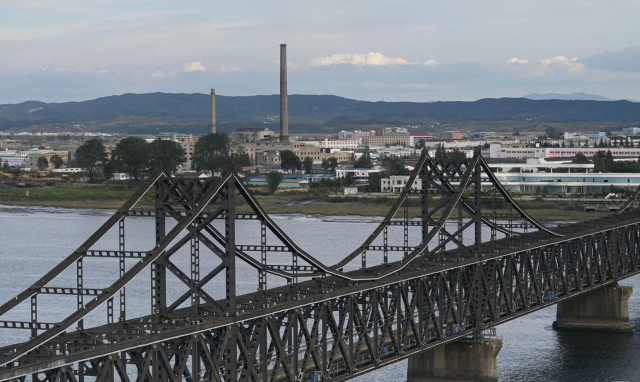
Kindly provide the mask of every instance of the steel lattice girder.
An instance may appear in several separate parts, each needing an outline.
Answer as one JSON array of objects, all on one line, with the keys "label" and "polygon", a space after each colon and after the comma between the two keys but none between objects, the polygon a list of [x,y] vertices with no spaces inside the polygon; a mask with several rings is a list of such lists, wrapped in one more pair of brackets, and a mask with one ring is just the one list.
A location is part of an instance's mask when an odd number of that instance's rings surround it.
[{"label": "steel lattice girder", "polygon": [[[632,204],[626,203],[614,225],[604,228],[598,223],[581,223],[552,232],[530,218],[505,192],[481,157],[454,165],[433,161],[423,154],[404,191],[385,219],[363,245],[332,268],[324,265],[302,250],[271,220],[233,172],[220,178],[203,180],[170,178],[159,172],[86,243],[96,242],[111,225],[120,224],[120,251],[98,251],[86,244],[34,286],[17,297],[16,301],[32,297],[32,322],[13,322],[5,325],[41,330],[54,341],[41,341],[20,357],[5,352],[4,357],[15,359],[0,369],[0,379],[23,379],[25,374],[40,373],[39,380],[74,380],[74,373],[99,380],[128,379],[126,369],[135,366],[138,379],[158,381],[187,379],[193,373],[206,380],[294,380],[303,373],[318,373],[336,380],[345,379],[496,324],[631,275],[638,271],[638,217],[622,213]],[[64,334],[68,343],[50,333],[64,331],[75,318],[66,319],[64,327],[37,322],[37,294],[57,291],[44,283],[66,262],[71,263],[88,256],[121,258],[135,257],[143,259],[136,272],[151,264],[154,316],[114,323],[112,310],[108,326]],[[498,232],[514,235],[482,215],[480,183],[483,171],[524,223],[539,229],[539,233],[481,243],[479,227],[483,224]],[[154,185],[156,189],[156,211],[147,215],[156,217],[156,249],[146,252],[124,251],[124,216],[141,216],[133,209],[138,199]],[[261,290],[262,305],[235,294],[235,256],[264,273],[273,273],[292,281],[281,301],[277,296],[283,289]],[[423,244],[408,248],[406,202],[412,182],[420,174],[423,182],[438,189],[450,198],[430,209],[423,191]],[[366,268],[365,252],[380,233],[385,232],[385,250],[405,250],[405,261],[384,266],[382,273],[372,268],[347,275],[340,268],[362,254],[362,270]],[[269,251],[264,236],[267,228],[285,244],[270,249],[291,250],[293,265],[275,265],[251,259],[243,250]],[[261,220],[262,245],[256,247],[235,244],[235,220],[246,217]],[[458,254],[435,265],[433,255],[450,241],[464,247],[459,238],[466,226],[475,226],[475,240],[468,257]],[[164,293],[164,270],[170,270],[191,289],[168,307]],[[207,247],[222,259],[224,263],[199,281],[198,242]],[[404,204],[404,247],[387,246],[386,237],[394,215]],[[215,301],[199,288],[224,270],[227,278],[227,300]],[[173,252],[190,241],[192,248],[192,274],[184,274],[168,260]],[[111,294],[122,290],[131,274],[121,272],[120,279],[86,306],[96,306],[105,299],[113,309]],[[443,226],[456,207],[473,217],[467,225],[458,224],[458,231],[448,232]],[[191,297],[190,323],[181,327],[172,322],[177,305]],[[236,214],[234,208],[236,187],[256,214]],[[76,293],[80,305],[84,291],[80,272],[77,288],[64,288],[63,293]],[[427,250],[426,243],[438,233],[443,237],[435,250]],[[179,227],[165,233],[164,218],[176,218]],[[210,223],[217,218],[225,219],[225,233],[218,232]],[[212,200],[220,201],[220,206],[214,213],[203,209]],[[183,229],[189,233],[171,247],[167,246]],[[298,283],[301,270],[317,280]],[[0,308],[0,315],[18,303],[11,301]],[[473,191],[472,199],[461,198],[467,187]],[[297,266],[298,255],[311,265]],[[435,211],[443,212],[439,220],[433,218]],[[194,305],[202,298],[207,305]]]},{"label": "steel lattice girder", "polygon": [[[640,223],[635,223],[582,236],[427,275],[380,283],[370,288],[359,287],[359,291],[306,304],[250,318],[239,317],[228,324],[212,329],[191,328],[194,333],[164,340],[157,338],[153,344],[125,349],[131,360],[136,360],[138,375],[146,375],[149,380],[181,380],[189,378],[191,370],[201,370],[200,377],[205,380],[279,380],[293,381],[302,374],[320,373],[331,380],[343,380],[402,359],[416,353],[471,334],[480,329],[499,324],[586,292],[611,284],[640,272],[639,232]],[[110,355],[90,360],[96,366],[98,382],[117,373],[124,381],[122,360],[115,346],[106,346]],[[72,380],[68,372],[73,363],[49,370],[47,380]],[[13,373],[11,369],[0,373],[0,378],[7,379]],[[234,348],[238,357],[234,361],[226,355]],[[231,363],[238,365],[233,370],[228,369]]]}]

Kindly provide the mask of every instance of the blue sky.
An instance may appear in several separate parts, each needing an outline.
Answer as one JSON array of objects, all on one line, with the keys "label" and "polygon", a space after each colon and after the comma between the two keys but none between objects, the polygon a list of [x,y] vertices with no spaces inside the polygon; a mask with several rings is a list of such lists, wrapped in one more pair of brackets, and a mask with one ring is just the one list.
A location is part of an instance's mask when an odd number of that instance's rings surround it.
[{"label": "blue sky", "polygon": [[565,0],[561,1],[535,0],[436,1],[414,0],[378,1],[340,1],[238,0],[230,2],[193,0],[184,2],[157,0],[1,0],[0,15],[0,103],[17,103],[25,100],[70,101],[123,93],[168,92],[207,93],[212,86],[222,95],[275,94],[278,90],[279,43],[288,43],[289,94],[334,94],[357,99],[398,101],[473,100],[486,97],[520,96],[533,92],[589,92],[617,99],[640,99],[640,1]]}]

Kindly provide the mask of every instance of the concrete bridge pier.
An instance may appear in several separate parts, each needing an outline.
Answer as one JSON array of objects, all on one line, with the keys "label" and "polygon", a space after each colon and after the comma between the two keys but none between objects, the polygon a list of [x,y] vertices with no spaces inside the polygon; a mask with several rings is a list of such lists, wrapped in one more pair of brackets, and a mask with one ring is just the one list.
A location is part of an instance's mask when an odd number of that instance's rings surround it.
[{"label": "concrete bridge pier", "polygon": [[449,343],[409,357],[407,378],[407,382],[497,382],[498,378],[496,358],[502,346],[502,340],[497,338],[479,336],[470,339]]},{"label": "concrete bridge pier", "polygon": [[628,286],[620,286],[616,284],[589,292],[571,299],[563,301],[558,303],[556,320],[553,324],[553,328],[557,330],[621,332],[632,332],[632,326],[629,322],[629,315],[628,300],[632,292],[633,288]]}]

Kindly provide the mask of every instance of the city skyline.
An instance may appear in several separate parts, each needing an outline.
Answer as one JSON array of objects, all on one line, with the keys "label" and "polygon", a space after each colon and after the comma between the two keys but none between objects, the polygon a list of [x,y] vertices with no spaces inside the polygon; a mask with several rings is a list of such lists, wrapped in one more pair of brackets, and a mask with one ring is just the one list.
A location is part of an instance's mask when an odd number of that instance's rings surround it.
[{"label": "city skyline", "polygon": [[363,100],[407,101],[472,100],[488,97],[517,97],[532,93],[593,93],[616,99],[640,99],[640,47],[634,37],[640,35],[640,27],[633,18],[640,6],[629,1],[568,1],[558,4],[549,1],[493,2],[445,4],[411,1],[393,2],[352,2],[348,4],[333,1],[303,5],[289,1],[265,2],[238,2],[223,6],[197,1],[186,7],[167,1],[109,2],[66,0],[21,2],[10,0],[0,5],[0,48],[5,58],[0,64],[0,103],[18,103],[29,99],[50,102],[78,101],[116,94],[158,92],[206,93],[211,86],[221,95],[277,94],[278,90],[278,45],[285,42],[289,48],[289,94],[331,94]]}]

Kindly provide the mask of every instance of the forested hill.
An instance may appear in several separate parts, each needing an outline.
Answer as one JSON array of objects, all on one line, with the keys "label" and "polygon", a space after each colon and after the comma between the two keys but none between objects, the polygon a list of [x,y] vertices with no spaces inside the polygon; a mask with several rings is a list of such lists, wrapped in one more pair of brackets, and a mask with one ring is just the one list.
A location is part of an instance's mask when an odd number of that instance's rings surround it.
[{"label": "forested hill", "polygon": [[[332,131],[346,125],[366,125],[380,123],[432,123],[436,121],[472,121],[587,122],[608,122],[635,123],[640,121],[640,103],[624,101],[550,100],[533,100],[522,98],[483,99],[472,102],[437,102],[423,103],[401,102],[374,102],[360,101],[329,95],[290,95],[289,100],[289,110],[292,127],[299,126],[302,131],[317,130]],[[209,117],[209,94],[184,94],[152,93],[148,94],[127,94],[80,102],[50,103],[31,101],[15,104],[0,105],[0,130],[25,128],[37,126],[60,127],[82,124],[101,127],[104,132],[111,126],[115,130],[135,130],[126,132],[144,131],[145,120],[155,126],[162,120],[168,121],[165,126],[192,126],[195,131],[206,129],[206,121]],[[217,100],[217,117],[222,130],[231,130],[243,126],[257,126],[276,124],[279,112],[279,95],[229,97],[218,95]]]}]

